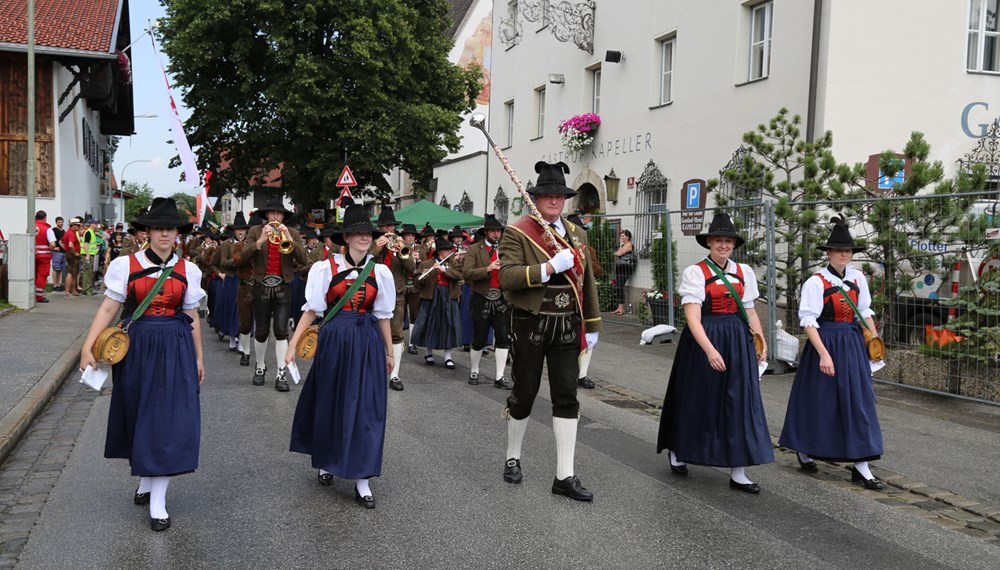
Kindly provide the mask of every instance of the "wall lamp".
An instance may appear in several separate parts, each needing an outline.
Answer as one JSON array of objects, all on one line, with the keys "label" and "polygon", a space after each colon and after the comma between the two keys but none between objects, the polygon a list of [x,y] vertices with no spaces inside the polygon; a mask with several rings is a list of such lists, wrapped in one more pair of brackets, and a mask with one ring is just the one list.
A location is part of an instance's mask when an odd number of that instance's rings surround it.
[{"label": "wall lamp", "polygon": [[549,73],[548,76],[548,82],[552,84],[563,84],[565,80],[564,75],[559,73]]},{"label": "wall lamp", "polygon": [[623,51],[608,50],[607,49],[604,62],[617,63],[622,63],[625,58]]}]

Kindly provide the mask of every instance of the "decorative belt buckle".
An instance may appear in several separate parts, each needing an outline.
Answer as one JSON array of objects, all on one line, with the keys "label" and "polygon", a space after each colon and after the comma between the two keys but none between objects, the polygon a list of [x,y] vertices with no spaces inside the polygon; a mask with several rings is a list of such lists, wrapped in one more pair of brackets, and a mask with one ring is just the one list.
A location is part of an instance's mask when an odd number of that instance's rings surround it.
[{"label": "decorative belt buckle", "polygon": [[564,309],[570,306],[571,302],[570,294],[564,292],[556,295],[553,301],[556,307],[560,309]]},{"label": "decorative belt buckle", "polygon": [[279,276],[275,275],[267,275],[259,282],[266,287],[272,288],[283,284],[284,282],[283,278]]},{"label": "decorative belt buckle", "polygon": [[494,301],[500,299],[502,295],[502,290],[495,288],[490,288],[485,295],[486,300]]}]

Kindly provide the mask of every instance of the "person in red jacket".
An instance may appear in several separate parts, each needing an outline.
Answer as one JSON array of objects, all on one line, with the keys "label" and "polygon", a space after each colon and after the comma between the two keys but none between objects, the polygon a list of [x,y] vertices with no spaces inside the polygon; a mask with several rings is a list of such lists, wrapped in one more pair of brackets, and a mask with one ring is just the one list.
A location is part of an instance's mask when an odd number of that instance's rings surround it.
[{"label": "person in red jacket", "polygon": [[51,269],[52,254],[56,244],[55,232],[46,221],[47,215],[44,210],[38,210],[35,215],[35,302],[40,303],[48,303],[48,299],[43,295]]},{"label": "person in red jacket", "polygon": [[75,217],[70,220],[70,229],[64,233],[61,243],[66,257],[67,271],[65,285],[65,297],[79,296],[78,290],[81,249],[79,234],[82,224],[82,218]]}]

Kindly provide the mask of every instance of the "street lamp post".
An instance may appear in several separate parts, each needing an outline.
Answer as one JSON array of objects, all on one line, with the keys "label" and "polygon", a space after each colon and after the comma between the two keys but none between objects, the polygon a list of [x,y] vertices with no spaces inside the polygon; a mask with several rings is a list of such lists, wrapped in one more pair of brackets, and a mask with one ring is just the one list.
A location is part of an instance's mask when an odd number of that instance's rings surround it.
[{"label": "street lamp post", "polygon": [[152,159],[139,159],[128,162],[122,169],[122,178],[119,184],[121,210],[120,214],[122,223],[125,223],[125,200],[124,196],[125,178],[125,172],[130,165],[142,162],[152,162]]}]

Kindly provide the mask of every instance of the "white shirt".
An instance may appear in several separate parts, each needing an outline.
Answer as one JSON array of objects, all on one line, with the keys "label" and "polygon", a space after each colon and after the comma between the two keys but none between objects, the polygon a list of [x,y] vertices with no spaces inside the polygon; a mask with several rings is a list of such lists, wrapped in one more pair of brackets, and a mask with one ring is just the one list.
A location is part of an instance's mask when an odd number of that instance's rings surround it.
[{"label": "white shirt", "polygon": [[[319,316],[327,309],[326,296],[334,275],[329,261],[323,260],[312,265],[309,271],[306,283],[305,295],[306,301],[302,307],[303,311],[312,310]],[[390,269],[382,263],[376,263],[373,269],[378,289],[377,295],[371,309],[372,314],[378,319],[391,319],[395,306],[396,301],[395,284]],[[345,262],[343,254],[335,254],[332,258],[338,267],[337,274],[351,267]],[[354,270],[347,275],[346,279],[357,279],[358,271]],[[363,262],[366,263],[372,256],[368,255]]]},{"label": "white shirt", "polygon": [[[820,328],[817,320],[823,309],[823,301],[824,285],[822,279],[817,275],[813,275],[802,285],[799,310],[800,326]],[[863,317],[873,316],[874,312],[871,308],[871,296],[865,276],[848,265],[845,269],[845,277],[844,281],[825,268],[819,273],[834,286],[842,286],[846,292],[848,287],[842,285],[845,281],[854,282],[859,288],[857,307]]]},{"label": "white shirt", "polygon": [[[683,272],[680,286],[677,291],[681,296],[681,305],[692,303],[703,304],[706,298],[705,289],[705,277],[700,266],[696,264],[687,267]],[[756,300],[759,296],[758,284],[753,270],[747,264],[738,264],[742,270],[744,283],[744,290],[742,301],[744,308],[753,308]],[[728,259],[723,272],[732,285],[737,279],[736,269],[737,263]]]},{"label": "white shirt", "polygon": [[[105,296],[120,303],[124,303],[127,295],[127,285],[130,272],[130,259],[132,255],[118,256],[109,265],[104,278],[106,289]],[[200,300],[206,295],[205,291],[201,288],[202,272],[195,263],[185,262],[187,286],[181,308],[185,310],[197,308]],[[150,261],[143,251],[135,254],[140,264],[144,268],[155,267],[154,263]],[[176,254],[171,254],[165,266],[173,266],[177,263],[179,258]],[[148,275],[154,278],[160,277],[161,271]]]},{"label": "white shirt", "polygon": [[[548,228],[560,237],[565,238],[567,234],[567,231],[560,216],[553,223],[546,222],[550,227]],[[545,264],[543,261],[541,273],[541,283],[547,283],[551,277]]]}]

